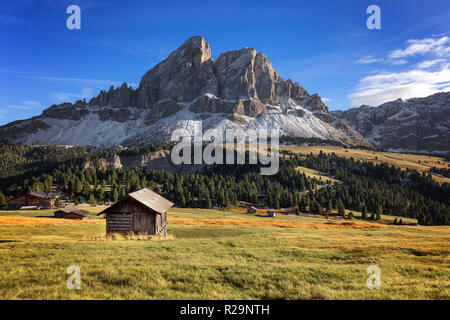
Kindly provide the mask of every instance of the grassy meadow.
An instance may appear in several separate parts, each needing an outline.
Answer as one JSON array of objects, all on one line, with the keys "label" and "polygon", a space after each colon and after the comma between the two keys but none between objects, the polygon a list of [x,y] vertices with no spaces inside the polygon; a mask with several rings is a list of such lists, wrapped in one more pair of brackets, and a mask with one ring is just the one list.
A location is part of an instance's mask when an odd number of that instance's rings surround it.
[{"label": "grassy meadow", "polygon": [[342,183],[342,181],[332,178],[324,174],[319,172],[316,170],[300,166],[296,168],[300,173],[304,174],[309,178],[314,178],[324,183],[328,181],[330,184],[341,183]]},{"label": "grassy meadow", "polygon": [[[173,209],[169,211],[169,238],[164,240],[143,240],[139,238],[126,239],[118,237],[114,240],[105,238],[105,220],[94,215],[103,207],[87,207],[92,213],[87,221],[74,221],[51,218],[53,211],[0,211],[0,294],[3,299],[450,299],[450,227],[396,226],[352,220],[325,219],[313,217],[278,215],[274,218],[264,217],[264,212],[249,214],[236,210],[222,211],[199,209]],[[69,290],[66,286],[66,267],[77,264],[81,270],[81,290]],[[370,290],[366,288],[367,267],[374,264],[381,269],[382,286],[380,290]]]}]

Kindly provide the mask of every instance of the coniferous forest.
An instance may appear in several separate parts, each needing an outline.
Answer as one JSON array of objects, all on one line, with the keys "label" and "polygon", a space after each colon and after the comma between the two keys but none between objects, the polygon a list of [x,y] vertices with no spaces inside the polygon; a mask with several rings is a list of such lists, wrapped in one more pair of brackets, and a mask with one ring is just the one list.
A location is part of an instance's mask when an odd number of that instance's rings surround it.
[{"label": "coniferous forest", "polygon": [[[320,214],[327,214],[334,210],[341,214],[347,209],[362,212],[363,218],[376,220],[383,214],[405,217],[417,218],[420,225],[450,225],[450,185],[446,183],[440,185],[428,174],[410,170],[404,170],[384,164],[357,161],[323,153],[317,155],[285,153],[281,155],[279,172],[272,176],[261,176],[258,165],[225,165],[208,167],[201,172],[188,174],[177,174],[162,170],[152,170],[144,167],[124,168],[105,168],[98,165],[86,167],[87,162],[98,164],[99,160],[111,155],[125,153],[129,155],[155,151],[168,147],[163,145],[123,150],[93,150],[86,147],[73,147],[69,148],[53,146],[1,145],[0,150],[0,207],[5,206],[8,199],[33,191],[49,191],[55,186],[70,195],[78,203],[82,198],[92,204],[119,200],[131,192],[147,187],[157,191],[181,207],[195,207],[210,208],[214,206],[227,207],[242,201],[277,209],[281,208],[298,207],[298,211]],[[341,182],[337,183],[308,177],[296,169],[300,166],[316,170]]]}]

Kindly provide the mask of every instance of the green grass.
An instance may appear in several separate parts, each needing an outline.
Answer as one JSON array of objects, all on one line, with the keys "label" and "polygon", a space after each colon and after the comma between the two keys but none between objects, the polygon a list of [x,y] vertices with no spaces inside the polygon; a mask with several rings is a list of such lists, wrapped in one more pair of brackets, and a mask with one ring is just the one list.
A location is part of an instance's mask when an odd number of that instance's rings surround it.
[{"label": "green grass", "polygon": [[[104,234],[105,224],[83,223],[69,225],[29,227],[17,226],[0,226],[0,294],[3,299],[450,299],[450,227],[422,227],[402,226],[361,230],[351,229],[331,230],[266,227],[217,226],[169,224],[169,234],[174,238],[166,240],[110,240],[96,241],[92,239]],[[196,209],[173,209],[168,218],[216,219],[229,218],[269,219],[241,213]],[[67,290],[66,285],[66,267],[77,264],[81,269],[82,290]],[[366,268],[373,264],[379,265],[381,271],[382,289],[368,291]],[[312,218],[294,218],[277,215],[276,219],[306,219],[309,223]],[[15,215],[34,216],[36,212],[16,212]],[[101,208],[89,209],[98,212]]]}]

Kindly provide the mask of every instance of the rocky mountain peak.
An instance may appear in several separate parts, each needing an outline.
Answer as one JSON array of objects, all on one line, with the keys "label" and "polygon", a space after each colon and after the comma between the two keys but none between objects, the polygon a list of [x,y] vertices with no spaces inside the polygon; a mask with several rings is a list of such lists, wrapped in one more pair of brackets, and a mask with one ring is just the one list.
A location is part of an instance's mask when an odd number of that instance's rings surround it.
[{"label": "rocky mountain peak", "polygon": [[182,64],[191,64],[191,67],[199,67],[203,63],[211,59],[211,51],[209,45],[203,37],[199,36],[194,36],[189,39],[181,46],[169,55],[168,60],[173,60]]},{"label": "rocky mountain peak", "polygon": [[[46,109],[41,116],[17,123],[7,125],[0,129],[0,137],[10,141],[67,144],[93,144],[97,145],[126,144],[149,143],[166,139],[173,129],[180,126],[189,126],[192,121],[204,121],[204,129],[211,128],[223,129],[227,127],[270,128],[280,128],[281,134],[339,140],[346,143],[367,144],[365,140],[347,126],[337,122],[318,95],[310,95],[299,83],[283,79],[274,69],[268,57],[252,48],[245,48],[224,52],[214,61],[211,57],[211,48],[202,36],[194,36],[189,39],[162,61],[144,74],[136,91],[125,83],[119,87],[101,91],[98,96],[91,99],[89,103],[63,104]],[[86,130],[92,133],[92,137],[86,135]]]}]

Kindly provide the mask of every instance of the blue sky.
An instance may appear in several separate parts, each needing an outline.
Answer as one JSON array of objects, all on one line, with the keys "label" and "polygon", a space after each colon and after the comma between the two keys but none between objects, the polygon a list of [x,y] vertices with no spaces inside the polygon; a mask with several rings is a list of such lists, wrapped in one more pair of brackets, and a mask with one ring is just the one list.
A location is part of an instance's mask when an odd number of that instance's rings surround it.
[{"label": "blue sky", "polygon": [[[151,1],[3,0],[0,6],[0,124],[37,115],[52,104],[96,96],[99,90],[126,82],[136,87],[144,73],[193,35],[201,35],[210,43],[213,58],[228,50],[250,47],[266,54],[282,77],[297,81],[311,93],[319,93],[331,109],[344,109],[366,103],[374,105],[394,99],[428,95],[438,91],[450,91],[450,0],[407,0],[277,1],[260,0],[256,1]],[[66,26],[66,9],[71,3],[81,7],[81,30],[68,30]],[[366,26],[367,6],[377,4],[381,9],[381,30],[369,30]]]}]

